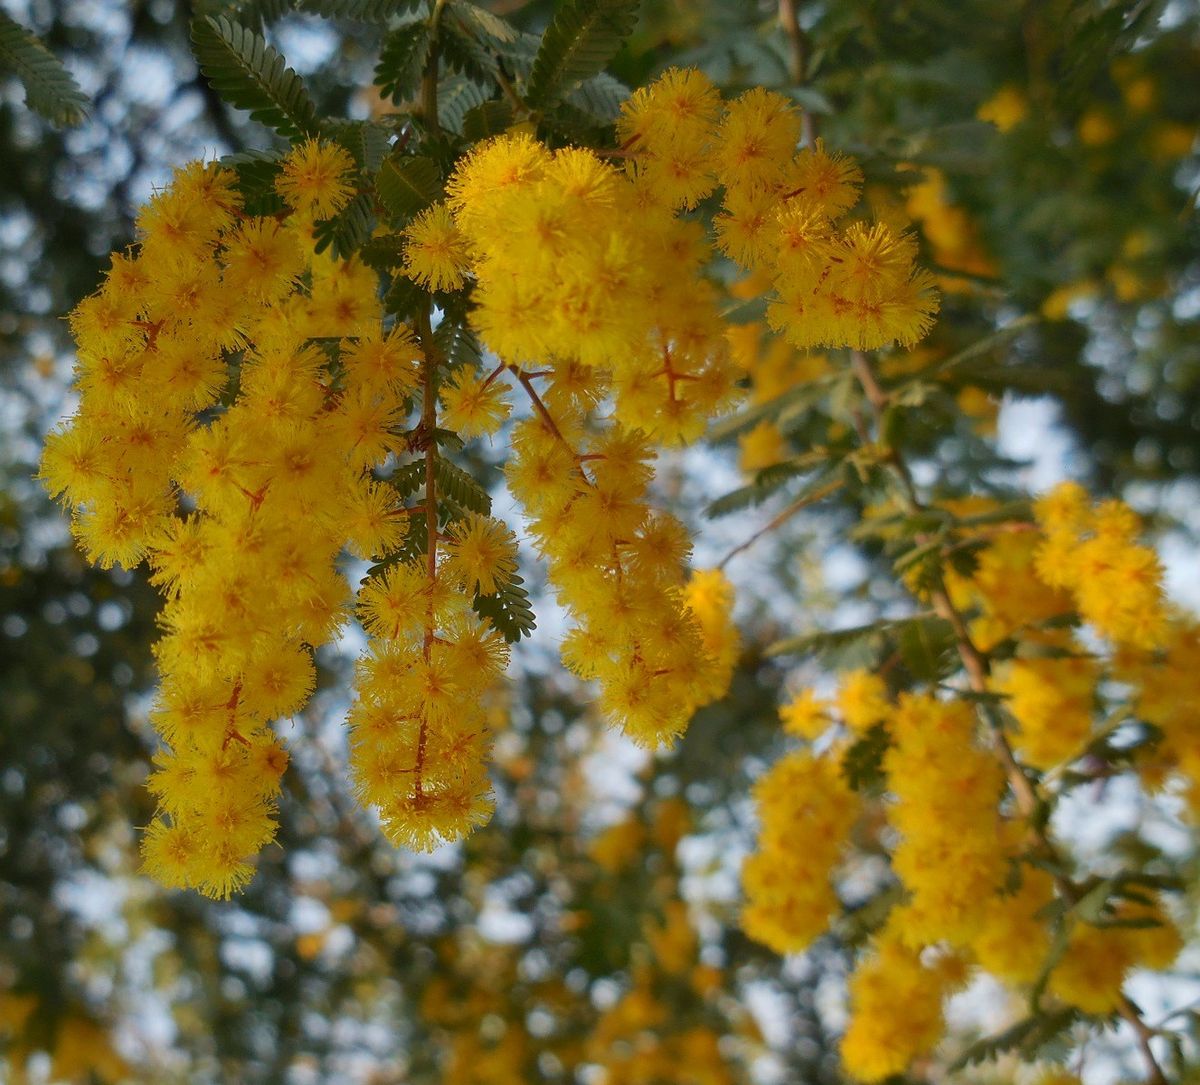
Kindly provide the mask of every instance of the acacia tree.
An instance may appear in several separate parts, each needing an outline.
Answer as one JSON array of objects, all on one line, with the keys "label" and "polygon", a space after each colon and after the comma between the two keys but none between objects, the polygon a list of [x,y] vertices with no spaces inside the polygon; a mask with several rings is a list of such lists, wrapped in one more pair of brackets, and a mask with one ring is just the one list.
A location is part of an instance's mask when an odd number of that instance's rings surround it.
[{"label": "acacia tree", "polygon": [[[841,1063],[859,1081],[921,1072],[943,1035],[946,1000],[986,972],[1026,1003],[1001,1035],[943,1045],[947,1060],[1066,1052],[1122,1022],[1153,1081],[1186,1062],[1187,1015],[1152,1022],[1125,987],[1132,969],[1168,969],[1185,939],[1174,900],[1187,885],[1145,837],[1098,856],[1082,850],[1061,813],[1097,782],[1117,777],[1156,818],[1179,821],[1193,772],[1195,625],[1166,602],[1159,563],[1130,507],[1067,484],[1033,502],[996,455],[989,391],[1052,384],[1080,361],[1069,352],[1045,379],[1023,362],[1078,305],[1104,346],[1103,286],[1074,278],[1041,294],[946,187],[953,156],[893,143],[878,116],[865,149],[871,85],[838,110],[831,100],[862,46],[834,11],[779,10],[781,87],[741,91],[732,68],[725,97],[699,69],[674,67],[631,94],[604,69],[635,25],[634,3],[567,3],[536,36],[464,1],[432,4],[307,5],[384,28],[375,82],[385,102],[368,122],[326,117],[254,22],[283,12],[230,8],[193,24],[195,54],[211,87],[291,144],[186,166],[138,214],[138,249],[114,257],[103,287],[73,310],[80,411],[48,440],[41,476],[75,508],[74,531],[99,566],[148,564],[165,597],[153,723],[165,744],[148,784],[160,807],[142,843],[146,869],[166,884],[226,898],[252,878],[256,852],[276,833],[275,806],[289,755],[270,722],[297,713],[315,687],[313,650],[333,635],[348,609],[345,551],[366,564],[354,604],[366,635],[349,722],[352,786],[396,845],[423,848],[462,837],[491,812],[488,749],[507,730],[491,700],[509,649],[534,627],[511,527],[490,514],[494,479],[465,442],[500,433],[507,483],[568,620],[563,662],[594,686],[595,712],[647,747],[670,745],[700,707],[726,694],[738,664],[730,582],[719,568],[685,573],[690,537],[649,466],[682,446],[739,439],[745,486],[703,496],[711,516],[737,516],[748,537],[730,552],[755,592],[754,549],[816,509],[864,548],[886,618],[774,642],[771,655],[816,655],[847,673],[815,693],[803,677],[782,703],[784,732],[802,741],[755,785],[761,835],[744,872],[744,932],[779,953],[797,953],[832,931],[855,960]],[[653,838],[664,910],[645,933],[655,967],[629,960],[628,989],[609,1013],[574,1021],[557,978],[514,995],[516,961],[493,961],[484,981],[471,954],[430,969],[423,1018],[456,1036],[432,1073],[571,1075],[588,1064],[645,1081],[695,1064],[698,1080],[724,1080],[753,1055],[716,1042],[732,1025],[674,894],[678,815],[664,802],[651,837],[636,819],[603,838],[599,898]],[[1030,115],[1058,62],[1069,100],[1123,47],[1111,74],[1132,113],[1150,108],[1140,67],[1157,44],[1152,10],[1073,6],[1061,57],[1031,13],[1030,87],[993,86],[977,107],[999,161],[1053,115]],[[1164,281],[1112,264],[1114,300],[1156,302],[1176,289],[1173,239],[1150,232],[1121,257],[1156,259]],[[725,731],[773,685],[752,648],[720,716]],[[1146,133],[1163,150],[1162,190],[1180,190],[1169,164],[1190,151],[1192,127],[1170,118]],[[877,20],[878,50],[946,29]],[[466,1013],[438,1001],[457,966],[472,995]],[[1113,133],[1085,114],[1077,131],[1086,148],[1114,140]],[[753,532],[749,510],[779,494],[787,503]],[[554,1026],[534,1026],[521,999],[537,999]],[[893,110],[899,136],[923,101]],[[1105,452],[1107,477],[1131,465]],[[1152,454],[1173,455],[1168,426]],[[922,225],[923,256],[905,217]]]}]

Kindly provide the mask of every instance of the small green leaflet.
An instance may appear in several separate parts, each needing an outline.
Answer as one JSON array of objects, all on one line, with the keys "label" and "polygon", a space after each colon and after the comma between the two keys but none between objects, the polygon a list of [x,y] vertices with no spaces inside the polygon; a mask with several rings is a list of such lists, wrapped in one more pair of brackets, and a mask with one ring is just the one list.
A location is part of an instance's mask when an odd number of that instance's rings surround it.
[{"label": "small green leaflet", "polygon": [[296,5],[297,9],[303,12],[322,15],[329,18],[339,18],[370,23],[386,23],[392,16],[409,12],[415,10],[423,4],[424,0],[297,0]]},{"label": "small green leaflet", "polygon": [[590,77],[602,71],[616,54],[633,29],[638,15],[639,0],[567,0],[558,7],[535,56],[526,90],[526,100],[537,109],[549,106]]},{"label": "small green leaflet", "polygon": [[252,30],[222,16],[197,19],[192,26],[193,51],[203,73],[217,92],[234,107],[249,111],[251,118],[273,129],[289,140],[317,134],[316,108],[299,75],[287,65],[283,56]]},{"label": "small green leaflet", "polygon": [[87,99],[69,72],[35,35],[0,10],[0,72],[9,71],[16,75],[24,87],[26,105],[54,125],[68,126],[80,123],[86,116]]},{"label": "small green leaflet", "polygon": [[433,159],[421,156],[404,158],[389,158],[383,162],[376,179],[376,187],[380,198],[388,212],[396,218],[410,218],[440,198],[442,191],[441,175]]},{"label": "small green leaflet", "polygon": [[422,70],[432,44],[432,36],[428,24],[423,22],[413,22],[391,31],[385,41],[374,75],[374,81],[383,96],[395,103],[414,97],[420,84]]},{"label": "small green leaflet", "polygon": [[501,586],[497,592],[491,595],[476,595],[472,605],[477,614],[489,620],[493,626],[510,644],[530,635],[537,626],[527,591],[523,587],[523,578],[514,574],[511,581]]}]

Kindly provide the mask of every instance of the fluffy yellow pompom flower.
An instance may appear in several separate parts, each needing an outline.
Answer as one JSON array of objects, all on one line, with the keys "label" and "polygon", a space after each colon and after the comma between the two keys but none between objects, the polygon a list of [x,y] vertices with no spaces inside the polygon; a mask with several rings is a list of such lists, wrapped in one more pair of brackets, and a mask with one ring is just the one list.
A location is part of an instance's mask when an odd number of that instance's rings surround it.
[{"label": "fluffy yellow pompom flower", "polygon": [[1148,649],[1160,648],[1167,636],[1167,615],[1162,590],[1162,569],[1154,550],[1138,542],[1139,523],[1136,514],[1121,502],[1111,501],[1092,507],[1086,494],[1077,484],[1065,483],[1035,503],[1035,516],[1046,537],[1037,555],[1037,573],[1048,584],[1071,591],[1080,616],[1117,645]]},{"label": "fluffy yellow pompom flower", "polygon": [[883,720],[892,710],[888,697],[886,684],[880,676],[863,670],[856,670],[847,674],[841,684],[837,701],[837,707],[847,727],[855,733],[860,733]]},{"label": "fluffy yellow pompom flower", "polygon": [[328,218],[346,206],[355,193],[350,175],[354,169],[353,159],[346,149],[335,143],[309,139],[295,147],[284,160],[281,171],[275,182],[276,191],[294,210],[311,213],[318,219]]},{"label": "fluffy yellow pompom flower", "polygon": [[720,182],[730,188],[752,189],[772,187],[781,181],[799,140],[802,120],[797,109],[781,94],[754,87],[730,103],[716,134],[715,168]]},{"label": "fluffy yellow pompom flower", "polygon": [[623,142],[646,145],[653,152],[661,151],[678,142],[701,143],[712,130],[721,107],[720,94],[706,75],[695,69],[670,68],[648,87],[639,88],[622,107],[617,133]]},{"label": "fluffy yellow pompom flower", "polygon": [[948,987],[942,971],[924,967],[918,954],[885,931],[879,938],[876,955],[861,962],[850,979],[851,1021],[841,1043],[842,1060],[849,1074],[860,1081],[875,1082],[903,1072],[914,1058],[931,1050],[942,1036],[942,1005]]},{"label": "fluffy yellow pompom flower", "polygon": [[785,756],[757,783],[754,790],[762,825],[757,851],[747,859],[741,875],[748,900],[740,921],[749,936],[783,954],[803,950],[825,930],[840,905],[830,880],[860,809],[858,798],[844,780],[837,755],[816,757],[805,751]]},{"label": "fluffy yellow pompom flower", "polygon": [[446,424],[467,438],[496,433],[510,412],[510,405],[506,399],[504,386],[497,381],[482,378],[469,367],[462,367],[439,392]]},{"label": "fluffy yellow pompom flower", "polygon": [[694,570],[683,590],[684,599],[689,610],[699,624],[704,651],[711,665],[700,688],[694,691],[701,702],[717,698],[728,689],[741,645],[737,629],[732,620],[734,587],[720,569]]},{"label": "fluffy yellow pompom flower", "polygon": [[1008,706],[1020,725],[1020,734],[1014,737],[1014,746],[1027,763],[1041,770],[1082,754],[1091,731],[1099,669],[1094,661],[1078,656],[1073,657],[1017,659],[1011,663],[998,687],[1009,696]]},{"label": "fluffy yellow pompom flower", "polygon": [[829,707],[827,703],[817,698],[811,690],[805,689],[779,710],[784,732],[812,741],[820,736],[830,725]]},{"label": "fluffy yellow pompom flower", "polygon": [[450,526],[448,533],[446,570],[452,575],[460,577],[468,593],[476,591],[483,595],[495,594],[501,582],[511,578],[517,567],[517,547],[515,537],[503,522],[495,518],[479,515],[472,515]]},{"label": "fluffy yellow pompom flower", "polygon": [[455,290],[464,284],[466,271],[469,265],[466,239],[458,228],[448,207],[442,202],[424,210],[403,232],[406,239],[403,269],[408,277],[434,291]]}]

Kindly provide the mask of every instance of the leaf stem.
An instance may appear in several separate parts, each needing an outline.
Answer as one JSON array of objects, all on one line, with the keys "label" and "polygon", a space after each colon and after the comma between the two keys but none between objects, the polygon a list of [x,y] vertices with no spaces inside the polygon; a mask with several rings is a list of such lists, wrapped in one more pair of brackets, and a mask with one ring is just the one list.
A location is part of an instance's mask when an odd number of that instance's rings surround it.
[{"label": "leaf stem", "polygon": [[[797,0],[778,0],[778,22],[789,44],[789,75],[796,87],[805,87],[809,81],[809,64],[811,56],[811,41],[800,25]],[[802,107],[802,138],[805,146],[813,146],[816,138],[816,121],[809,109]]]},{"label": "leaf stem", "polygon": [[761,538],[775,530],[797,513],[837,491],[844,483],[842,479],[836,479],[800,496],[769,522],[740,544],[732,548],[717,565],[717,569],[723,569],[732,558],[748,549]]}]

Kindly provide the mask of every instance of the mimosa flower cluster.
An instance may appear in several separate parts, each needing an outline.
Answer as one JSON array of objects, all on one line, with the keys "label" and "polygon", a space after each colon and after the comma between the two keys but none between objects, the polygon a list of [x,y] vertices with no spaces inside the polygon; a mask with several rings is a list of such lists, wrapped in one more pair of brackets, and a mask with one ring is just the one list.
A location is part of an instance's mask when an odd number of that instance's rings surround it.
[{"label": "mimosa flower cluster", "polygon": [[[350,713],[350,762],[359,797],[379,810],[384,831],[395,843],[422,848],[457,839],[489,816],[487,690],[504,671],[509,649],[480,600],[500,602],[517,573],[516,539],[501,521],[453,504],[438,480],[450,471],[439,433],[470,440],[512,426],[507,478],[572,624],[561,648],[568,667],[598,684],[600,711],[639,742],[656,746],[681,733],[694,711],[727,689],[738,653],[730,584],[718,570],[689,573],[690,538],[679,520],[653,507],[653,464],[659,447],[691,443],[736,399],[743,374],[711,271],[725,253],[741,263],[771,296],[772,323],[799,345],[871,346],[920,338],[937,305],[908,239],[860,221],[837,225],[857,200],[858,168],[819,147],[798,150],[800,114],[781,96],[756,89],[727,104],[702,74],[673,70],[625,103],[616,150],[547,146],[521,130],[470,147],[447,177],[445,197],[399,227],[399,271],[428,293],[412,327],[385,314],[379,273],[360,260],[320,252],[328,223],[373,183],[339,144],[304,139],[283,159],[274,188],[288,209],[276,215],[247,214],[234,170],[188,165],[138,216],[139,246],[115,257],[103,286],[71,315],[79,351],[77,416],[48,439],[41,475],[74,512],[74,531],[93,562],[133,566],[146,559],[165,598],[157,654],[162,682],[152,720],[165,743],[149,785],[161,808],[144,841],[146,868],[166,883],[227,897],[252,875],[251,859],[274,834],[274,807],[287,757],[270,724],[303,708],[315,685],[314,654],[355,610],[370,643],[357,667],[357,695]],[[434,300],[453,291],[467,303],[472,326],[499,365],[450,367],[433,344]],[[354,600],[339,563],[345,553],[377,563]],[[710,232],[692,210],[720,189],[723,208]],[[529,413],[510,424],[512,385],[528,397]]]},{"label": "mimosa flower cluster", "polygon": [[[564,645],[564,660],[577,674],[600,682],[602,707],[638,741],[656,744],[678,734],[692,713],[728,685],[733,635],[713,593],[719,573],[684,591],[680,575],[690,544],[681,525],[646,504],[655,444],[689,443],[732,401],[740,372],[706,271],[740,219],[719,217],[715,239],[683,214],[721,185],[728,201],[750,200],[763,221],[759,249],[743,243],[735,253],[792,300],[791,320],[814,329],[817,317],[800,312],[800,298],[827,313],[816,340],[844,346],[915,340],[926,330],[936,303],[926,281],[912,265],[913,246],[880,227],[837,233],[832,222],[856,202],[859,173],[852,163],[819,149],[798,151],[800,115],[782,96],[755,90],[726,105],[703,74],[673,70],[626,102],[619,125],[623,168],[584,148],[549,149],[525,133],[498,137],[470,152],[449,179],[447,203],[427,210],[406,232],[406,273],[422,285],[446,288],[473,281],[473,322],[482,339],[527,389],[537,413],[515,428],[508,483],[527,511],[558,596],[576,622]],[[449,417],[467,432],[495,432],[509,410],[493,375],[462,373],[444,395]],[[787,224],[798,217],[811,224],[820,257],[802,256]],[[767,268],[766,253],[782,251],[772,229],[793,240],[780,266]]]},{"label": "mimosa flower cluster", "polygon": [[[805,689],[780,710],[785,731],[812,745],[784,757],[755,788],[762,824],[759,848],[745,864],[743,926],[750,935],[781,952],[799,952],[837,921],[846,906],[837,897],[842,874],[855,863],[855,843],[884,849],[901,893],[850,981],[851,1021],[841,1049],[849,1073],[869,1083],[901,1072],[941,1041],[943,1001],[980,969],[1025,995],[1042,976],[1047,998],[1089,1014],[1112,1016],[1128,1006],[1123,987],[1132,968],[1166,969],[1182,947],[1179,933],[1153,880],[1082,911],[1089,876],[1019,793],[1013,772],[1050,802],[1087,780],[1088,758],[1117,728],[1154,726],[1162,737],[1141,747],[1124,768],[1148,791],[1184,788],[1196,809],[1197,632],[1194,624],[1172,616],[1162,596],[1161,569],[1133,511],[1117,501],[1093,503],[1081,487],[1066,483],[1035,503],[1035,523],[1003,522],[974,529],[982,546],[973,575],[949,575],[950,595],[969,620],[971,640],[996,655],[990,680],[1001,717],[981,713],[979,700],[932,692],[892,692],[882,675],[849,671],[831,703]],[[884,742],[877,787],[850,787],[851,742]],[[983,511],[979,502],[957,504],[960,512]]]},{"label": "mimosa flower cluster", "polygon": [[[335,144],[301,143],[284,164],[277,188],[293,206],[284,217],[255,217],[242,213],[232,171],[196,164],[182,170],[139,216],[140,251],[116,257],[103,287],[71,316],[79,347],[79,410],[70,425],[49,437],[41,471],[49,487],[75,507],[74,529],[93,562],[132,566],[145,556],[166,598],[156,652],[161,682],[152,719],[166,746],[148,783],[161,808],[144,839],[145,868],[163,883],[227,897],[252,875],[251,857],[274,836],[273,807],[288,756],[268,725],[301,709],[315,688],[313,649],[330,640],[349,614],[351,591],[336,563],[343,550],[364,559],[387,559],[404,540],[414,511],[373,470],[427,443],[422,429],[407,427],[415,396],[431,397],[422,351],[404,325],[384,327],[377,274],[359,262],[315,254],[312,216],[336,212],[353,195],[351,158]],[[373,643],[359,667],[360,696],[352,713],[351,765],[363,800],[378,805],[390,838],[420,848],[460,834],[488,813],[487,730],[480,694],[504,670],[508,646],[470,606],[515,567],[515,540],[499,521],[472,514],[448,526],[438,555],[436,538],[426,561],[393,564],[359,593],[359,613]]]},{"label": "mimosa flower cluster", "polygon": [[[73,529],[92,562],[132,566],[145,557],[165,598],[156,653],[161,683],[152,719],[166,746],[148,783],[161,808],[144,841],[146,867],[162,882],[225,897],[251,876],[249,860],[274,834],[273,808],[287,756],[268,724],[301,708],[315,687],[312,648],[332,638],[349,600],[349,589],[334,561],[344,547],[368,557],[388,550],[403,529],[398,500],[369,476],[369,468],[399,446],[393,429],[416,382],[418,351],[404,330],[383,334],[373,272],[358,264],[314,256],[311,213],[344,203],[343,177],[351,164],[345,151],[307,147],[295,154],[283,176],[295,212],[283,220],[243,214],[233,172],[196,163],[183,169],[139,214],[140,248],[116,256],[101,290],[78,306],[70,320],[77,340],[79,409],[71,424],[48,438],[42,469],[47,485],[75,508]],[[342,340],[344,351],[337,384],[316,338]],[[331,183],[313,182],[312,166],[329,171]],[[235,381],[229,356],[243,352]]]}]

